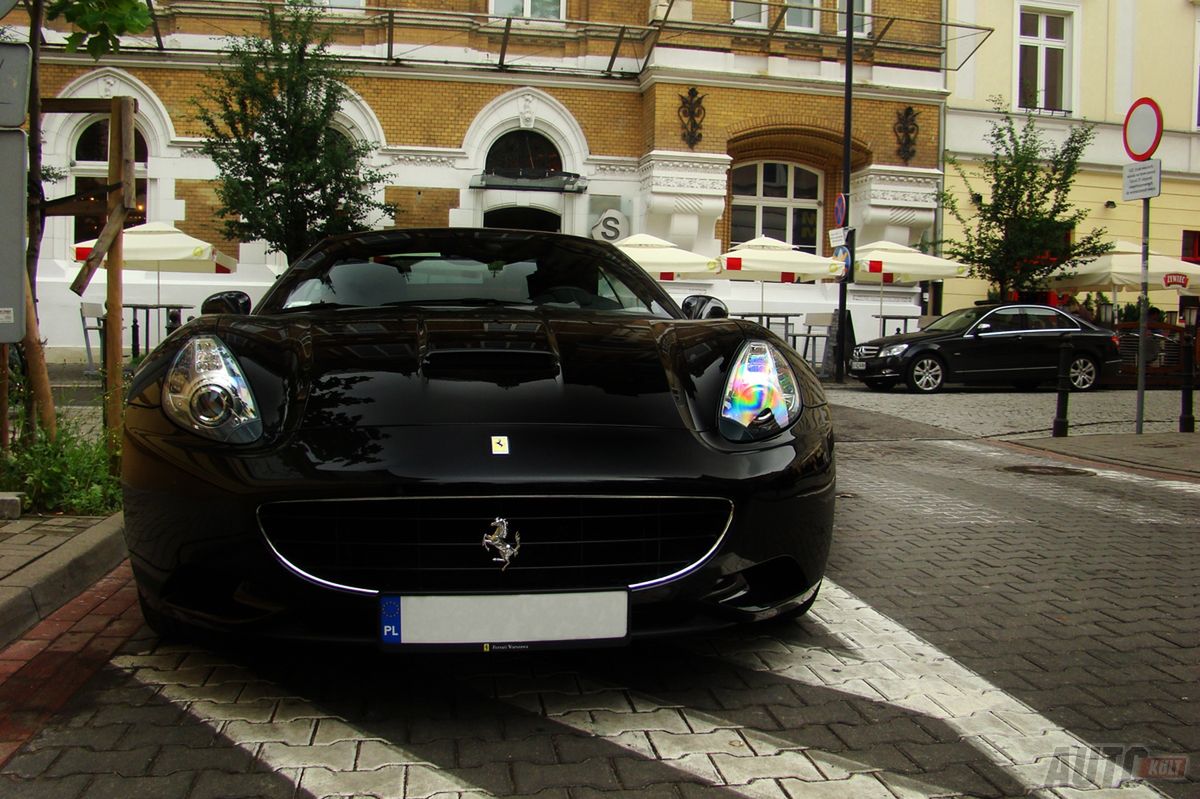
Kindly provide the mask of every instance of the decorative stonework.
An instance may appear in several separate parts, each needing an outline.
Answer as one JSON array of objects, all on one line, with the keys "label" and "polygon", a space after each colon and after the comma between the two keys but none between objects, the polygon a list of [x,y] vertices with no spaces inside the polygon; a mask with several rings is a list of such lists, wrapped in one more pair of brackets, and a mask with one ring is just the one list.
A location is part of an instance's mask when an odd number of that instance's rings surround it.
[{"label": "decorative stonework", "polygon": [[518,102],[519,108],[519,123],[521,128],[526,129],[530,129],[534,127],[536,123],[536,114],[534,108],[534,96],[527,94],[521,97]]},{"label": "decorative stonework", "polygon": [[423,154],[403,153],[390,156],[390,163],[397,166],[419,167],[454,167],[455,159],[445,156],[439,156]]}]

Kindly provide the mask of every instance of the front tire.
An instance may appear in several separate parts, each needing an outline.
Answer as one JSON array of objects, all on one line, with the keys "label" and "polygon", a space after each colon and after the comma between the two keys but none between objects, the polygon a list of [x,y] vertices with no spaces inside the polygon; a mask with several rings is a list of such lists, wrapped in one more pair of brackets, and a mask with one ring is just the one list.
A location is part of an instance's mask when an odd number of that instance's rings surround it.
[{"label": "front tire", "polygon": [[944,385],[946,374],[944,362],[937,355],[927,354],[917,355],[909,366],[906,375],[906,383],[912,391],[919,393],[933,393],[941,390]]},{"label": "front tire", "polygon": [[1081,392],[1095,389],[1099,383],[1099,368],[1095,360],[1088,355],[1077,353],[1073,357],[1070,363],[1069,374],[1069,380],[1072,390]]}]

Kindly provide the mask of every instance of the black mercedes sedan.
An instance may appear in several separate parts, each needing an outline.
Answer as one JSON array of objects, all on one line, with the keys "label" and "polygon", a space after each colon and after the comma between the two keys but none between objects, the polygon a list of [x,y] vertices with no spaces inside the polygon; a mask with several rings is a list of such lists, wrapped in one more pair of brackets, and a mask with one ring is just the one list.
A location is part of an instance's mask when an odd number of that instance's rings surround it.
[{"label": "black mercedes sedan", "polygon": [[1029,389],[1057,380],[1062,344],[1070,346],[1069,377],[1073,390],[1089,391],[1116,374],[1120,363],[1117,337],[1111,332],[1051,306],[1027,304],[978,305],[960,309],[939,318],[920,331],[884,337],[856,346],[852,351],[848,373],[873,389],[886,390],[903,381],[914,392],[928,393],[938,391],[948,382],[1006,384]]},{"label": "black mercedes sedan", "polygon": [[611,245],[564,235],[487,228],[374,231],[328,239],[292,265],[254,308],[238,291],[216,295],[148,357],[131,381],[126,413],[122,471],[126,538],[146,620],[160,633],[208,631],[373,643],[384,648],[500,651],[535,647],[618,644],[639,636],[696,630],[805,612],[816,597],[830,547],[835,491],[834,443],[828,406],[819,383],[802,358],[770,331],[749,322],[723,318],[712,301],[685,302],[692,319],[643,271]]}]

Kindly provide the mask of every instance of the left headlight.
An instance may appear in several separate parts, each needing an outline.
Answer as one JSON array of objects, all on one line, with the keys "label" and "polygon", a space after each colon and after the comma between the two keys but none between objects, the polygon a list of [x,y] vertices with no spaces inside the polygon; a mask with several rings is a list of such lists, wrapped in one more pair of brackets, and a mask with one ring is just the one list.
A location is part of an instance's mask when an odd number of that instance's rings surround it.
[{"label": "left headlight", "polygon": [[184,428],[201,436],[228,443],[239,444],[251,443],[262,435],[262,424],[250,386],[234,356],[219,338],[209,335],[196,337],[187,342],[176,356],[166,377],[163,392],[163,406],[169,418]]},{"label": "left headlight", "polygon": [[751,340],[744,345],[735,362],[726,385],[718,422],[721,434],[730,441],[741,442],[763,439],[781,432],[798,418],[803,408],[798,381],[791,366],[776,347],[764,341]]}]

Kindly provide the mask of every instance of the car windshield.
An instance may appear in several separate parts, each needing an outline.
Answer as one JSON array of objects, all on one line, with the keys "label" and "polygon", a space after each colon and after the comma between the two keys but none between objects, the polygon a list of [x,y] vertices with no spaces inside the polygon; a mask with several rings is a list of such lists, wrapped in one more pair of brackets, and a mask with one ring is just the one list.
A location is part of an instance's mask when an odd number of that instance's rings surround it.
[{"label": "car windshield", "polygon": [[957,310],[943,316],[923,328],[924,331],[955,332],[965,331],[991,309],[986,307],[972,307]]},{"label": "car windshield", "polygon": [[368,241],[363,247],[343,246],[323,258],[307,259],[286,276],[266,304],[266,312],[414,306],[542,306],[574,312],[612,312],[673,317],[669,300],[644,273],[596,244],[564,237],[532,234],[490,235],[466,231]]}]

